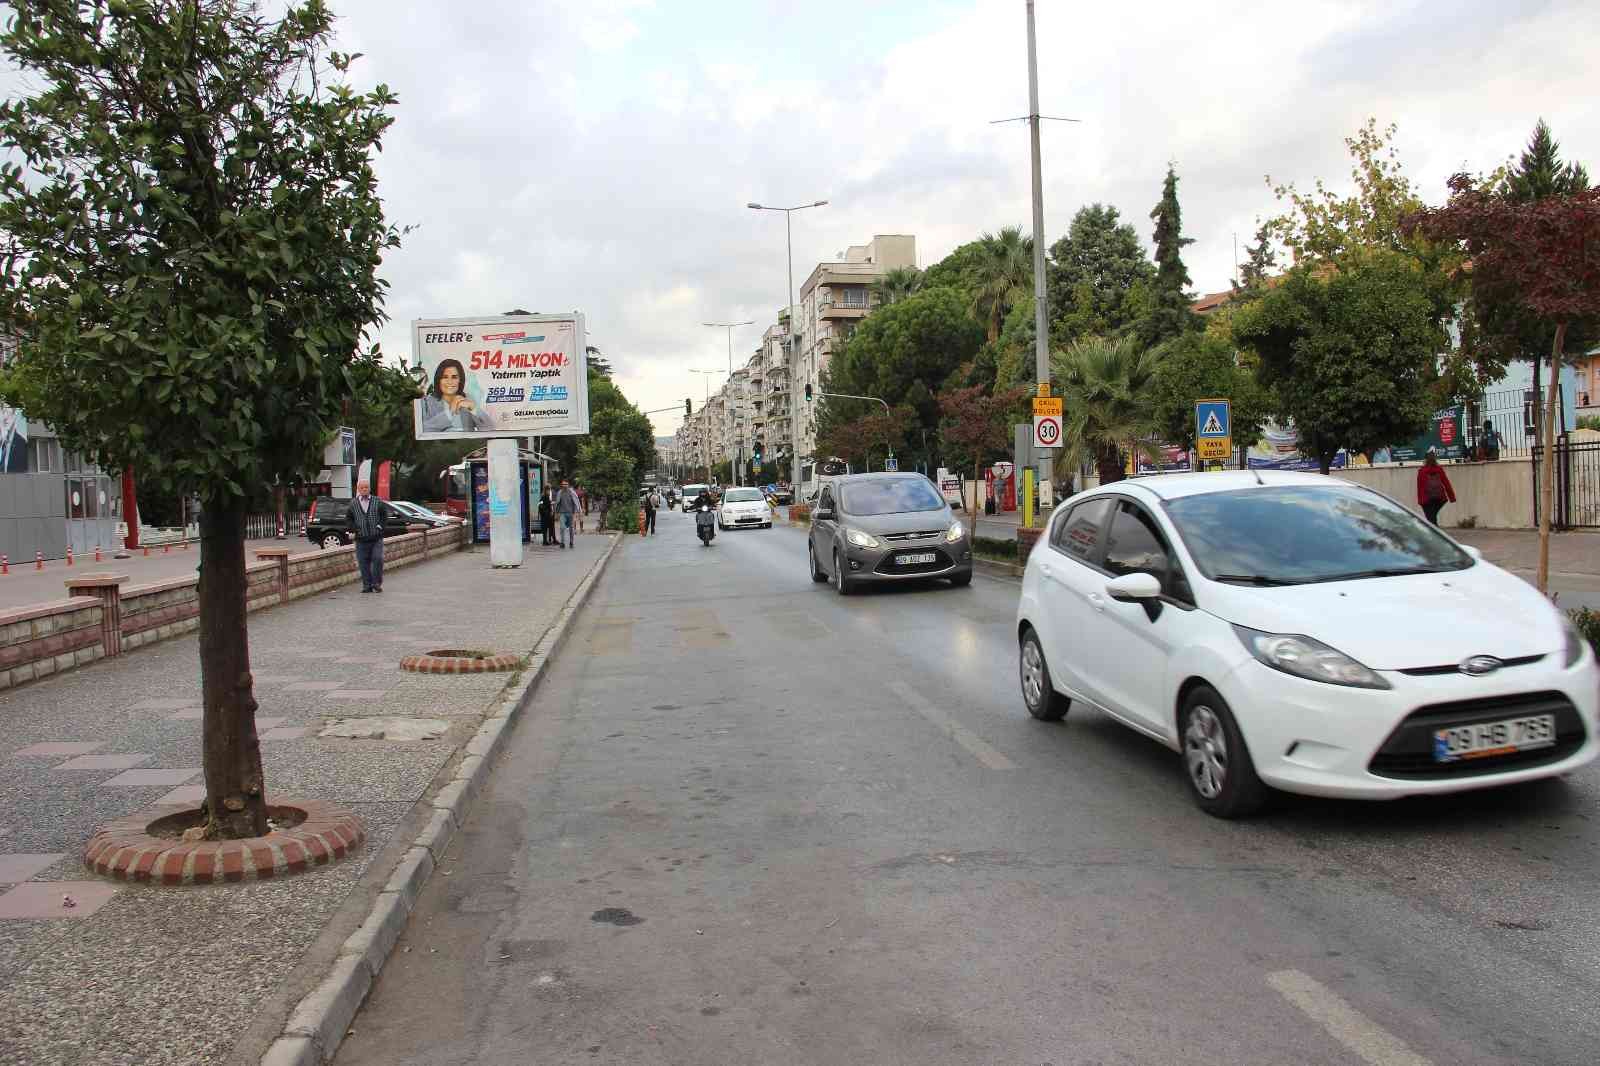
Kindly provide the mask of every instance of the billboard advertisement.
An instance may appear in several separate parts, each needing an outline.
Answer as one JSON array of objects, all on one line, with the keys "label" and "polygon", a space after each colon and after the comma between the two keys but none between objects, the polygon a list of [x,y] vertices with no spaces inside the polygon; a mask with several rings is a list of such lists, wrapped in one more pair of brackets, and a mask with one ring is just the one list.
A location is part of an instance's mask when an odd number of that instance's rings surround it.
[{"label": "billboard advertisement", "polygon": [[423,369],[423,395],[414,402],[415,433],[418,440],[467,439],[500,437],[579,435],[589,432],[585,329],[582,314],[517,315],[413,321],[413,352]]}]

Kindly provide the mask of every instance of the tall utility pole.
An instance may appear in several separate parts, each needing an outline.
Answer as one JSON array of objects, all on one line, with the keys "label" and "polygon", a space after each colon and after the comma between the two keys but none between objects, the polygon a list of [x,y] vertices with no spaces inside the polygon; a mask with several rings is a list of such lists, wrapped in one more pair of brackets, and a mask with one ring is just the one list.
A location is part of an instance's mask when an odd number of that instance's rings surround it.
[{"label": "tall utility pole", "polygon": [[[1050,381],[1049,324],[1045,267],[1045,242],[1042,183],[1041,141],[1036,46],[1034,0],[1026,0],[1029,89],[1029,117],[1031,160],[1033,248],[1036,344],[1036,381],[1046,386]],[[1050,452],[1045,450],[1040,461],[1041,482],[1051,482],[1053,462]]]},{"label": "tall utility pole", "polygon": [[[729,401],[733,399],[731,387],[732,383],[733,365],[731,342],[731,332],[733,328],[754,324],[753,320],[734,323],[706,322],[701,323],[708,327],[727,329],[728,361]],[[741,484],[739,467],[743,466],[743,443],[742,435],[736,447],[736,452],[733,462],[733,483],[736,487]],[[730,402],[728,409],[730,414],[734,409]]]},{"label": "tall utility pole", "polygon": [[797,353],[794,346],[798,328],[795,317],[792,248],[792,229],[791,216],[794,211],[827,205],[828,200],[819,200],[812,203],[783,208],[765,206],[755,202],[748,203],[747,207],[753,210],[781,211],[785,214],[788,267],[789,322],[788,345],[788,372],[791,397],[791,461],[790,480],[794,503],[799,503],[799,460],[801,388],[797,372]]}]

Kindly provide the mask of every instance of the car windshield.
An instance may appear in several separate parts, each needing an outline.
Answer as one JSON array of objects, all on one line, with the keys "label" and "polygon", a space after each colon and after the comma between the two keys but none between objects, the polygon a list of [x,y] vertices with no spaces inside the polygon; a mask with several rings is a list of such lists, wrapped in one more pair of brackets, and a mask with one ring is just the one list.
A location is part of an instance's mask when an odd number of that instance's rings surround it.
[{"label": "car windshield", "polygon": [[1202,572],[1212,580],[1258,586],[1297,584],[1461,570],[1472,566],[1473,559],[1437,530],[1388,498],[1356,486],[1333,482],[1327,485],[1284,485],[1191,495],[1166,502],[1165,509]]},{"label": "car windshield", "polygon": [[723,497],[723,503],[761,502],[764,498],[759,490],[752,488],[737,488],[728,490]]},{"label": "car windshield", "polygon": [[684,487],[682,491],[685,496],[692,498],[707,490],[707,486],[703,485],[690,485]]},{"label": "car windshield", "polygon": [[945,506],[944,500],[928,481],[920,477],[876,479],[846,484],[841,493],[843,510],[848,514],[864,516],[940,510]]}]

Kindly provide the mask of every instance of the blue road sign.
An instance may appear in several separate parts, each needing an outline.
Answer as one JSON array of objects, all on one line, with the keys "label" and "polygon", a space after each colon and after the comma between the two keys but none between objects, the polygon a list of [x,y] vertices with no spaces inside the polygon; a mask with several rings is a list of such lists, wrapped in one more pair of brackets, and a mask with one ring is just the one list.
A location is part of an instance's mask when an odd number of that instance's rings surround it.
[{"label": "blue road sign", "polygon": [[1228,399],[1207,399],[1198,401],[1195,406],[1196,426],[1196,450],[1200,459],[1227,459],[1232,452],[1230,406]]},{"label": "blue road sign", "polygon": [[889,472],[897,472],[898,468],[898,463],[896,457],[890,456],[885,461],[885,470]]}]

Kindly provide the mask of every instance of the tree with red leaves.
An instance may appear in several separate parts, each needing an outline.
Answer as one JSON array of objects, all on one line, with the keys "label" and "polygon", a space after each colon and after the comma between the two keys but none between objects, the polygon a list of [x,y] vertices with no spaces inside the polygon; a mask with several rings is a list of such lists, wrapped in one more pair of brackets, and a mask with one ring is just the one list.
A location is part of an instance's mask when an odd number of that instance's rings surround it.
[{"label": "tree with red leaves", "polygon": [[[1011,429],[1017,407],[1030,390],[1020,387],[986,393],[983,384],[970,387],[947,389],[938,394],[938,403],[944,419],[941,428],[941,438],[947,451],[961,463],[960,470],[970,465],[974,472],[974,481],[981,481],[981,466],[984,461],[1006,450],[1011,441]],[[973,506],[969,513],[970,534],[974,537],[979,506]]]},{"label": "tree with red leaves", "polygon": [[1568,331],[1600,320],[1600,187],[1520,203],[1502,190],[1481,186],[1463,173],[1450,179],[1451,198],[1444,207],[1414,213],[1404,224],[1433,240],[1459,242],[1466,255],[1474,303],[1516,307],[1552,326],[1554,331],[1542,435],[1545,459],[1541,489],[1538,588],[1545,592],[1548,583],[1549,541],[1554,485],[1554,451],[1559,377]]}]

